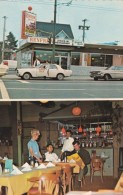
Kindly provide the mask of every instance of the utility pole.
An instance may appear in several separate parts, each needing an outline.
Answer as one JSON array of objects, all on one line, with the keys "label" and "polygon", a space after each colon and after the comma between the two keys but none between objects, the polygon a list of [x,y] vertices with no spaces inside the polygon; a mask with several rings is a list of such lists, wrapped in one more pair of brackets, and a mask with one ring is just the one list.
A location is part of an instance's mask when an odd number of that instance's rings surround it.
[{"label": "utility pole", "polygon": [[[52,54],[52,63],[56,62],[55,61],[55,42],[56,28],[56,19],[57,11],[57,7],[58,3],[57,5],[57,0],[54,0],[54,20],[53,33],[53,41]],[[70,2],[65,3],[61,3],[62,5],[66,5],[67,6],[71,5],[71,4],[73,0],[68,1]],[[59,5],[60,5],[60,4],[59,3]]]},{"label": "utility pole", "polygon": [[2,17],[4,18],[4,22],[3,33],[3,39],[2,52],[2,62],[4,60],[4,56],[5,48],[5,39],[6,25],[6,21],[7,17],[6,16]]},{"label": "utility pole", "polygon": [[55,0],[54,5],[54,18],[53,31],[53,42],[52,55],[52,63],[56,62],[55,61],[55,41],[56,27],[56,21],[57,7],[57,0]]},{"label": "utility pole", "polygon": [[82,30],[83,30],[82,41],[84,44],[85,36],[85,30],[89,30],[90,26],[86,26],[85,24],[86,24],[87,19],[83,19],[85,20],[81,20],[83,21],[83,25],[79,25],[79,29]]}]

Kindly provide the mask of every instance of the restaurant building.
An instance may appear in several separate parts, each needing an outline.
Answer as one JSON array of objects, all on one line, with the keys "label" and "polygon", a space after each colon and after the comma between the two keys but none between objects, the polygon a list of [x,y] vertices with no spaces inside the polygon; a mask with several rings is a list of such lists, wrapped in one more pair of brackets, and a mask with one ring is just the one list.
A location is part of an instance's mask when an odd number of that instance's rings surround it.
[{"label": "restaurant building", "polygon": [[[119,159],[120,157],[119,152],[119,148],[123,146],[123,138],[122,134],[123,128],[123,101],[78,101],[80,102],[72,101],[50,101],[46,103],[35,101],[37,102],[1,102],[0,105],[1,110],[0,125],[0,132],[1,136],[0,143],[0,156],[3,158],[6,152],[10,159],[11,158],[13,159],[14,163],[20,165],[27,161],[28,161],[28,154],[27,143],[30,139],[30,130],[34,127],[40,130],[41,136],[39,142],[39,144],[43,153],[46,151],[46,147],[47,143],[51,142],[55,147],[55,151],[59,156],[62,146],[64,137],[64,133],[63,129],[67,130],[71,130],[74,138],[78,139],[81,143],[82,147],[86,148],[91,154],[95,150],[98,156],[105,156],[104,176],[111,176],[117,178],[120,174],[119,169],[120,163]],[[80,111],[78,114],[78,110]]]},{"label": "restaurant building", "polygon": [[[82,66],[98,66],[102,67],[114,65],[122,65],[123,63],[123,46],[118,46],[118,45],[114,43],[104,44],[84,44],[80,41],[75,41],[73,33],[71,27],[69,24],[61,24],[57,23],[56,25],[55,42],[55,63],[59,64],[62,68],[69,69],[71,65]],[[36,57],[38,57],[41,62],[41,63],[46,62],[51,62],[52,60],[53,46],[53,33],[54,23],[52,22],[38,22],[37,20],[36,25],[36,32],[35,36],[29,36],[25,39],[23,39],[20,43],[19,49],[17,53],[18,63],[18,67],[32,66]]]}]

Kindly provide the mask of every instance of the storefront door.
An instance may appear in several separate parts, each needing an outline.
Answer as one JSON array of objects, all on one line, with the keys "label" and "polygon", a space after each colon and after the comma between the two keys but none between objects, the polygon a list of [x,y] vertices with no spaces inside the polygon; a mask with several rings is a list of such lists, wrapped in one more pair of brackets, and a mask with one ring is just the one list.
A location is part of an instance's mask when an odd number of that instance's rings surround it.
[{"label": "storefront door", "polygon": [[62,67],[63,69],[67,69],[67,67],[68,57],[66,56],[55,56],[55,63],[56,63]]},{"label": "storefront door", "polygon": [[61,56],[61,66],[63,69],[67,69],[67,63],[68,57],[64,56]]}]

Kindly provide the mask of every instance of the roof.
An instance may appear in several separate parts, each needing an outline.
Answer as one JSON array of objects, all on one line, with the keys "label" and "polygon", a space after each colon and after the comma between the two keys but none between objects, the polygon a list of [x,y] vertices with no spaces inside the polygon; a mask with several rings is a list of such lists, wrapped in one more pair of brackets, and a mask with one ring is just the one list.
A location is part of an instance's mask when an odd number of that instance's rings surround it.
[{"label": "roof", "polygon": [[[54,25],[54,23],[53,22],[49,23],[50,22],[41,22],[37,21],[36,24],[36,28],[37,30],[41,30],[42,32],[42,36],[46,36],[47,33],[45,32],[48,32],[53,33]],[[56,31],[55,35],[57,35],[62,31],[66,33],[70,39],[74,39],[73,33],[70,25],[68,24],[64,24],[56,23]]]}]

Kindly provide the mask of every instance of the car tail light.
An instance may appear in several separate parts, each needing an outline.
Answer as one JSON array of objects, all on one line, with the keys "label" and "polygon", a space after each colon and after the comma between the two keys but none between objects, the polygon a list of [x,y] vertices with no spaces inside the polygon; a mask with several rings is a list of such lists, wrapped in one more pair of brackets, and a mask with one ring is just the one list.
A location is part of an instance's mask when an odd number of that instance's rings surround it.
[{"label": "car tail light", "polygon": [[3,64],[8,66],[8,61],[3,61]]}]

